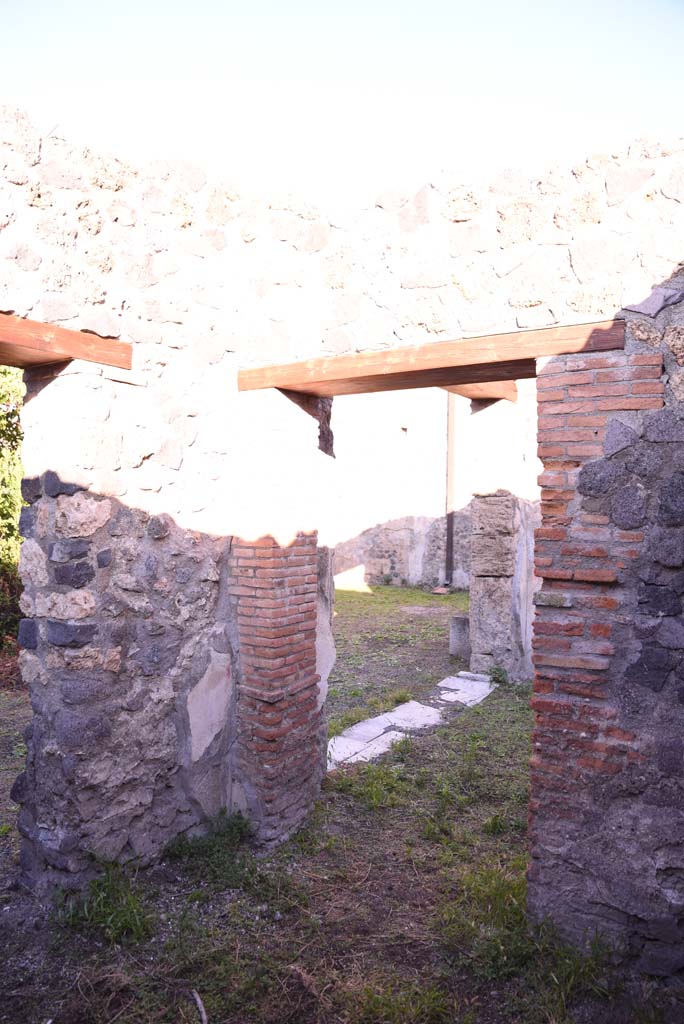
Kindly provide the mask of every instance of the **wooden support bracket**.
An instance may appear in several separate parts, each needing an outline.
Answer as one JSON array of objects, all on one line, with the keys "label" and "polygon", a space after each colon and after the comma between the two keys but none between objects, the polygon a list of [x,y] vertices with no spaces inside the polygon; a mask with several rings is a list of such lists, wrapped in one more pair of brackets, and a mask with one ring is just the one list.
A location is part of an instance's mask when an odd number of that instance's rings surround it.
[{"label": "wooden support bracket", "polygon": [[471,400],[487,401],[505,400],[516,403],[518,392],[516,381],[499,380],[474,384],[459,385],[446,387],[445,390]]}]

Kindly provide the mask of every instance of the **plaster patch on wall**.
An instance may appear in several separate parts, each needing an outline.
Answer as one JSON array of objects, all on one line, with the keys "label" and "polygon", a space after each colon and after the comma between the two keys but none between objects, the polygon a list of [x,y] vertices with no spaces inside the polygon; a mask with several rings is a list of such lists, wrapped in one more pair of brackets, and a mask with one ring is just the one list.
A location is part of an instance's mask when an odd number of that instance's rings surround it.
[{"label": "plaster patch on wall", "polygon": [[191,759],[194,763],[203,755],[213,740],[227,723],[231,690],[230,655],[213,652],[209,665],[203,677],[190,691],[187,702],[187,708],[190,725],[191,747]]},{"label": "plaster patch on wall", "polygon": [[328,689],[328,678],[336,659],[336,653],[330,618],[330,609],[326,602],[319,597],[317,613],[316,640],[316,672],[320,677],[318,697],[318,706],[321,707],[326,701]]}]

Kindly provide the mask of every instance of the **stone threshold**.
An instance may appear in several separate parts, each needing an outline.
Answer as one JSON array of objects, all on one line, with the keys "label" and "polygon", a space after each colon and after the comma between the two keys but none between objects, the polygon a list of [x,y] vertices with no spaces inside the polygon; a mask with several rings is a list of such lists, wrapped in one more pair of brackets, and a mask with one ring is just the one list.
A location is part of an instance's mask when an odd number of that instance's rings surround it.
[{"label": "stone threshold", "polygon": [[329,741],[327,755],[328,772],[352,763],[373,761],[391,749],[392,745],[408,735],[437,725],[444,720],[445,705],[458,705],[462,708],[471,707],[483,701],[495,688],[489,676],[463,671],[440,682],[428,699],[436,703],[425,704],[412,700],[399,705],[391,711],[361,721]]}]

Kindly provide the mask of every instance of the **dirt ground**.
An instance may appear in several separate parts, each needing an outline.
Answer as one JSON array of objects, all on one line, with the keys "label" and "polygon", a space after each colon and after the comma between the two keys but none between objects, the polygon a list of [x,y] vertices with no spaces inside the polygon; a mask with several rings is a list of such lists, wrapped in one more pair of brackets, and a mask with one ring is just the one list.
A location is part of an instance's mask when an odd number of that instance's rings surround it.
[{"label": "dirt ground", "polygon": [[[43,907],[16,885],[15,815],[6,790],[22,759],[22,728],[29,715],[27,697],[15,688],[0,691],[2,722],[1,821],[11,827],[1,846],[0,933],[0,1021],[9,1024],[202,1024],[447,1024],[657,1024],[683,1021],[667,990],[644,985],[628,992],[613,975],[601,947],[582,955],[564,947],[548,929],[531,933],[524,916],[527,796],[530,719],[527,687],[500,686],[482,705],[462,712],[431,732],[401,742],[382,762],[330,774],[312,820],[291,841],[264,857],[252,848],[241,819],[219,819],[208,838],[175,844],[155,869],[124,873],[110,866],[82,900]],[[335,626],[340,653],[331,698],[333,714],[339,717],[404,688],[416,695],[455,668],[446,651],[447,616],[463,597],[438,601],[408,590],[382,587],[372,595],[340,595]]]}]

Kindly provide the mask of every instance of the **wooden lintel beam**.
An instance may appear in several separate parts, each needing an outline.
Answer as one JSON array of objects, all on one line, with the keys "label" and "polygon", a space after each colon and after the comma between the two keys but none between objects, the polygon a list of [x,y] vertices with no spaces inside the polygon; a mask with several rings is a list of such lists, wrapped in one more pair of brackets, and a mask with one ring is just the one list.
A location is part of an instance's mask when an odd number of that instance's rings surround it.
[{"label": "wooden lintel beam", "polygon": [[[379,391],[519,379],[535,375],[534,360],[540,357],[624,348],[624,321],[609,321],[600,323],[566,326],[433,343],[425,345],[392,349],[241,370],[238,375],[238,388],[242,391],[270,388],[279,388],[323,397]],[[523,367],[525,372],[516,372],[515,367]]]},{"label": "wooden lintel beam", "polygon": [[515,403],[518,396],[518,391],[516,382],[512,380],[499,380],[486,382],[452,386],[448,386],[445,390],[471,400],[486,401],[506,400]]},{"label": "wooden lintel beam", "polygon": [[494,366],[486,364],[441,367],[416,371],[388,372],[381,375],[351,377],[342,380],[322,381],[296,389],[301,392],[325,397],[429,387],[442,387],[471,384],[490,381],[493,374],[500,380],[517,380],[536,376],[536,365],[534,360],[516,360],[498,363]]},{"label": "wooden lintel beam", "polygon": [[96,335],[30,320],[4,313],[0,317],[0,363],[20,367],[26,367],[79,359],[131,370],[132,360],[132,348],[130,344],[111,338],[102,338]]}]

